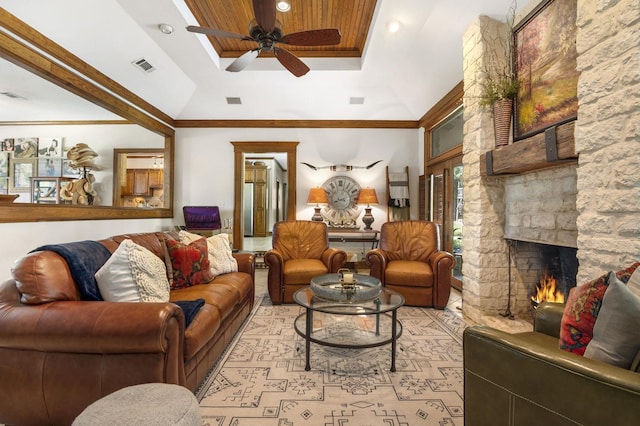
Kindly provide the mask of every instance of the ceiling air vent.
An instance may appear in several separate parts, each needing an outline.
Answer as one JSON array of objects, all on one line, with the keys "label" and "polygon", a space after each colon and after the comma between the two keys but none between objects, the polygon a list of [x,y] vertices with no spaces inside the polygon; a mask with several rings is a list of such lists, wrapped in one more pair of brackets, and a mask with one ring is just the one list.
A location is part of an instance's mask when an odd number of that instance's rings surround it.
[{"label": "ceiling air vent", "polygon": [[353,105],[357,105],[364,104],[364,97],[350,97],[349,103]]},{"label": "ceiling air vent", "polygon": [[155,69],[146,59],[142,58],[140,59],[132,62],[133,65],[137,67],[143,71],[147,73],[149,73],[155,70]]},{"label": "ceiling air vent", "polygon": [[226,97],[226,100],[227,104],[232,105],[237,105],[242,104],[241,98],[239,97]]}]

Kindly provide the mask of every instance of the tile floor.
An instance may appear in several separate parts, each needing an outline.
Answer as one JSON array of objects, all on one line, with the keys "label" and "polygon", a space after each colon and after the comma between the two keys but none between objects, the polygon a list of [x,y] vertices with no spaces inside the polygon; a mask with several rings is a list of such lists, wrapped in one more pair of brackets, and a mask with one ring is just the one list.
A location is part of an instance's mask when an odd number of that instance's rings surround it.
[{"label": "tile floor", "polygon": [[266,237],[244,237],[243,242],[243,250],[248,251],[266,251],[272,248],[272,236]]}]

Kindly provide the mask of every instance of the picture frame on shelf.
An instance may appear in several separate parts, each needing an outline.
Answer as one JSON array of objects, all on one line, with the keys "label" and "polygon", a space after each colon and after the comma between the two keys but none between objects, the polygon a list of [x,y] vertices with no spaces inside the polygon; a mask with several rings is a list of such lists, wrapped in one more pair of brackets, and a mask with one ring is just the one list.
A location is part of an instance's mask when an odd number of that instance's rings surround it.
[{"label": "picture frame on shelf", "polygon": [[13,157],[16,159],[20,159],[33,158],[37,157],[38,149],[38,137],[22,137],[20,138],[15,138],[14,148],[14,152]]},{"label": "picture frame on shelf", "polygon": [[14,150],[15,141],[14,138],[5,138],[1,140],[2,144],[1,151],[6,152],[13,152]]},{"label": "picture frame on shelf", "polygon": [[71,167],[72,160],[64,158],[62,160],[62,171],[61,176],[63,177],[67,177],[76,178],[80,177],[81,173],[78,169]]},{"label": "picture frame on shelf", "polygon": [[63,147],[63,137],[42,137],[38,139],[38,157],[62,157]]},{"label": "picture frame on shelf", "polygon": [[38,157],[38,176],[45,176],[58,177],[62,176],[62,158],[53,158],[44,156],[46,157]]},{"label": "picture frame on shelf", "polygon": [[11,160],[9,170],[10,174],[9,179],[9,192],[29,192],[31,185],[30,178],[35,176],[36,168],[36,158],[15,158]]},{"label": "picture frame on shelf", "polygon": [[541,3],[514,28],[515,71],[518,82],[518,92],[515,99],[514,140],[522,139],[541,132],[548,128],[576,119],[578,110],[577,87],[579,74],[577,68],[576,33],[577,0],[546,0]]}]

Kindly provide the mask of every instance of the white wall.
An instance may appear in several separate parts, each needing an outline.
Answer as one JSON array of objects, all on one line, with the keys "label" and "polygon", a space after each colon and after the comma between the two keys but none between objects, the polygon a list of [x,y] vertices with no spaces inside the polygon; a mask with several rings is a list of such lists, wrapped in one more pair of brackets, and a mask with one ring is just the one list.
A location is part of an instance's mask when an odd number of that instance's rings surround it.
[{"label": "white wall", "polygon": [[[364,186],[375,187],[382,204],[371,208],[375,219],[373,226],[377,230],[386,219],[385,190],[385,166],[389,165],[391,171],[399,170],[408,164],[410,169],[411,189],[412,217],[417,217],[417,178],[421,161],[420,151],[421,137],[418,129],[404,130],[374,129],[178,129],[176,133],[176,150],[174,199],[175,219],[77,221],[68,222],[0,223],[1,246],[0,251],[0,279],[10,278],[10,267],[15,260],[41,244],[69,242],[86,239],[98,239],[124,233],[171,229],[176,224],[184,224],[181,207],[185,205],[219,205],[223,219],[231,217],[233,212],[233,147],[230,141],[299,141],[297,173],[297,219],[309,219],[313,213],[313,207],[306,205],[307,189],[322,184],[327,178],[341,172],[314,171],[299,163],[304,161],[318,166],[336,164],[367,165],[378,160],[384,160],[371,169],[346,172]],[[97,140],[110,141],[113,147],[139,147],[140,138],[120,133],[123,126],[97,126],[94,135],[85,134],[78,142],[85,141],[93,148],[100,151],[99,164],[105,161],[112,162],[112,153],[104,153]],[[81,127],[70,126],[63,134],[56,129],[55,135],[69,137]],[[44,126],[38,126],[38,134],[51,136],[51,132]],[[2,137],[20,136],[13,132],[7,133],[2,127]],[[31,131],[29,136],[37,135]]]},{"label": "white wall", "polygon": [[[231,217],[233,213],[233,147],[230,141],[298,141],[297,161],[297,219],[309,219],[313,214],[313,207],[306,204],[309,187],[319,186],[331,176],[343,174],[351,176],[362,186],[369,186],[376,189],[381,204],[372,208],[375,221],[372,227],[377,228],[386,220],[385,188],[386,184],[385,166],[389,165],[390,171],[401,171],[404,166],[409,166],[411,182],[416,182],[411,186],[412,218],[417,216],[417,188],[418,172],[421,161],[419,154],[420,137],[418,129],[403,130],[381,129],[198,129],[177,129],[176,164],[182,165],[189,173],[176,172],[175,192],[177,210],[182,205],[219,205],[222,219]],[[355,170],[348,172],[315,171],[299,163],[306,162],[316,166],[343,164],[358,166],[370,164],[378,160],[383,161],[369,170]],[[180,211],[176,211],[176,219],[182,219]]]}]

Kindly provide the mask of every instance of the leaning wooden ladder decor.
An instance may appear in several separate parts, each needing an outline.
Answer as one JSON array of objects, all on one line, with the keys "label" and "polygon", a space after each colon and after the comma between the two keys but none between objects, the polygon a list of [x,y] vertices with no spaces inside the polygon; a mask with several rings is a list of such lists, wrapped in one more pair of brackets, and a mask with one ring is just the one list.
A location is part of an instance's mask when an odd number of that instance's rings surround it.
[{"label": "leaning wooden ladder decor", "polygon": [[387,202],[388,206],[387,213],[387,221],[410,220],[409,170],[408,166],[405,166],[404,171],[396,173],[389,171],[388,165],[386,169],[387,197]]}]

